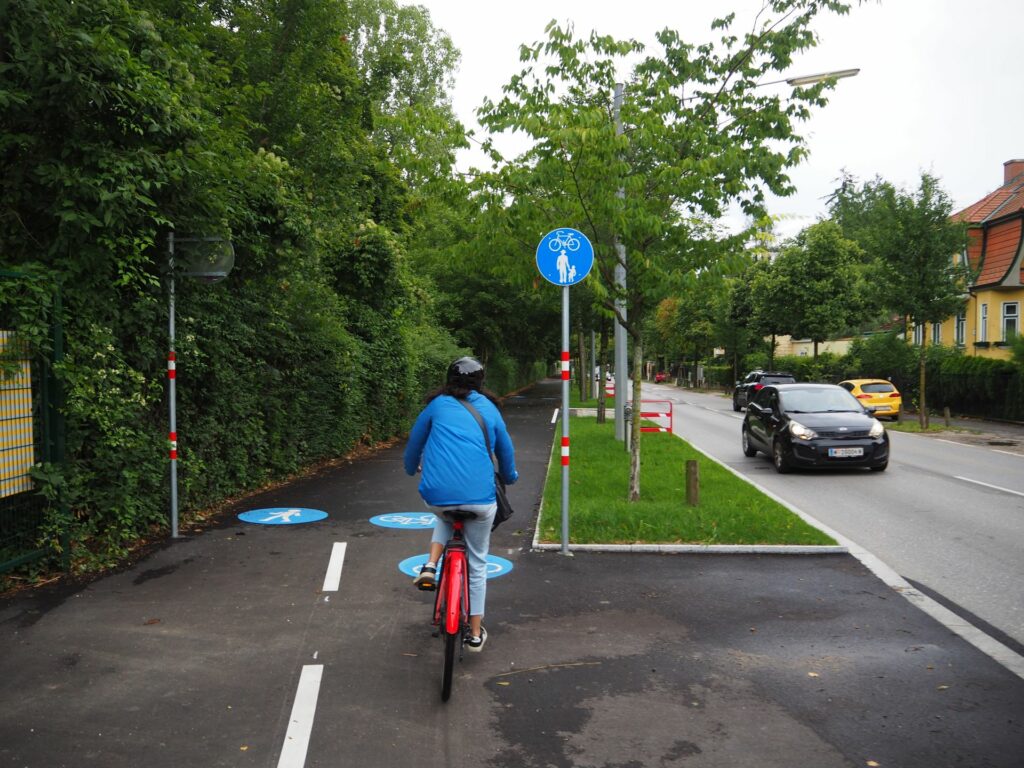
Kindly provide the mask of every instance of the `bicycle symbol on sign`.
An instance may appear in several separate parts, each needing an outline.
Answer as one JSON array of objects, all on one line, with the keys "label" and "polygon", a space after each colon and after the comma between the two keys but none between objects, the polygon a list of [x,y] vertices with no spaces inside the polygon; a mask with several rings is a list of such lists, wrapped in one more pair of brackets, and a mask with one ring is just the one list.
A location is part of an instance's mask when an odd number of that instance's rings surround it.
[{"label": "bicycle symbol on sign", "polygon": [[552,238],[548,240],[548,247],[553,252],[557,252],[563,248],[569,251],[574,252],[578,250],[580,246],[580,241],[570,232],[566,232],[563,230],[558,230]]}]

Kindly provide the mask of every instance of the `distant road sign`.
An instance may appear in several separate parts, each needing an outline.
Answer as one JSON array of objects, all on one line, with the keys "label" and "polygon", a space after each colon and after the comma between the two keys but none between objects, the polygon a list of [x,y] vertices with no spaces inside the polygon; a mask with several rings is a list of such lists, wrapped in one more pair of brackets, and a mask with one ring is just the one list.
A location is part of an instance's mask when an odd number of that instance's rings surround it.
[{"label": "distant road sign", "polygon": [[541,275],[551,283],[561,286],[571,286],[583,280],[593,267],[594,253],[591,243],[583,233],[571,228],[564,227],[551,231],[542,238],[537,247],[536,254],[536,264]]},{"label": "distant road sign", "polygon": [[290,525],[308,523],[318,521],[329,516],[325,511],[306,508],[291,508],[279,507],[253,510],[239,514],[238,518],[244,522],[267,525]]}]

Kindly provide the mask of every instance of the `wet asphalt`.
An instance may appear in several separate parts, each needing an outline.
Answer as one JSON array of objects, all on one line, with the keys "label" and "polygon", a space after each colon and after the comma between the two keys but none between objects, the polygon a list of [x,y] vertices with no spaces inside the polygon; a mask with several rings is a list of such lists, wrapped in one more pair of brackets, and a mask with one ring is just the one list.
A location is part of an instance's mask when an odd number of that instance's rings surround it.
[{"label": "wet asphalt", "polygon": [[[237,502],[212,525],[160,547],[129,568],[85,585],[50,585],[0,601],[0,765],[30,768],[172,766],[544,767],[739,766],[1021,767],[1024,763],[1024,681],[893,592],[851,555],[683,555],[531,552],[530,541],[553,437],[559,384],[551,379],[506,402],[505,416],[516,447],[521,480],[509,490],[518,514],[494,534],[491,553],[511,561],[512,571],[489,581],[486,648],[459,663],[450,702],[439,702],[440,643],[429,634],[430,597],[413,589],[397,564],[426,550],[429,531],[379,527],[369,521],[376,515],[423,510],[397,444]],[[323,522],[268,527],[239,521],[238,512],[273,507],[326,510]],[[329,562],[341,543],[345,554],[336,591],[327,584]]]}]

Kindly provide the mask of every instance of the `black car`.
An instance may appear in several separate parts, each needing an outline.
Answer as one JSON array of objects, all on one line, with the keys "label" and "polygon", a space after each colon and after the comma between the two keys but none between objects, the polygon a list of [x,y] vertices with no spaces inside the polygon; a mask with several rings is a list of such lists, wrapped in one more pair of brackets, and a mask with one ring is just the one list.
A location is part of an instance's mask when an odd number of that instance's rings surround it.
[{"label": "black car", "polygon": [[792,374],[785,372],[775,372],[756,370],[749,373],[743,380],[736,383],[733,395],[733,410],[738,412],[751,401],[759,390],[767,384],[782,384],[795,383],[796,379]]},{"label": "black car", "polygon": [[885,471],[889,458],[889,437],[883,425],[847,390],[837,385],[801,383],[763,386],[747,406],[742,427],[742,450],[747,457],[754,457],[759,450],[768,455],[779,473],[785,473],[796,467],[867,467],[874,471]]}]

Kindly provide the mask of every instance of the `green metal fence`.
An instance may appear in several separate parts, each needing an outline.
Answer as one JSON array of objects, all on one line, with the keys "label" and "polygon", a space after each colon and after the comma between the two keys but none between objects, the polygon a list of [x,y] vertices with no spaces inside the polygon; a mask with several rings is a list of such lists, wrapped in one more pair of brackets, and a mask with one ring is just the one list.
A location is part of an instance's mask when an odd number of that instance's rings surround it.
[{"label": "green metal fence", "polygon": [[[9,572],[43,558],[51,551],[40,544],[40,528],[51,505],[37,490],[30,473],[32,466],[40,462],[62,463],[64,459],[64,441],[63,422],[60,412],[60,389],[53,367],[63,355],[63,334],[60,322],[60,292],[53,297],[50,348],[46,351],[34,349],[18,335],[17,322],[5,307],[0,307],[0,573]],[[15,272],[0,271],[1,280],[33,279]]]}]

